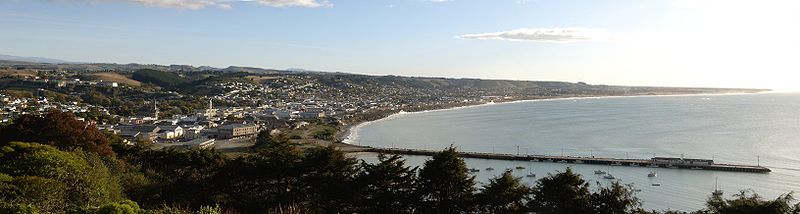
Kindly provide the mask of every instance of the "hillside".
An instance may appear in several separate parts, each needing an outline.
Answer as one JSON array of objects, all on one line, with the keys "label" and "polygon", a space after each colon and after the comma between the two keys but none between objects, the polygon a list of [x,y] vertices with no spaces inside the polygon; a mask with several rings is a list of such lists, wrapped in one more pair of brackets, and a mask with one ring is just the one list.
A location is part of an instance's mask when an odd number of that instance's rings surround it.
[{"label": "hillside", "polygon": [[167,72],[150,69],[143,69],[137,71],[132,74],[132,79],[141,82],[154,84],[161,87],[176,87],[182,84],[189,82],[189,80],[178,75],[178,74],[171,72]]},{"label": "hillside", "polygon": [[84,79],[91,80],[100,80],[108,82],[116,82],[122,84],[133,86],[141,86],[142,84],[141,82],[127,77],[118,73],[112,72],[99,72],[97,73],[93,73],[82,75],[83,80]]}]

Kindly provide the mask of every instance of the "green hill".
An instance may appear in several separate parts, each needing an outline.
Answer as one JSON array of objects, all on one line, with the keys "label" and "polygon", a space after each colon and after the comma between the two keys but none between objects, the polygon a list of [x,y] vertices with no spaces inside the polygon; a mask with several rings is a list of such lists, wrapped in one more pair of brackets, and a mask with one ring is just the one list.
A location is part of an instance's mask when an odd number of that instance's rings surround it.
[{"label": "green hill", "polygon": [[132,76],[133,79],[144,83],[149,83],[157,85],[161,87],[173,88],[190,81],[189,79],[182,77],[177,74],[173,72],[167,72],[149,69],[142,69],[134,72]]}]

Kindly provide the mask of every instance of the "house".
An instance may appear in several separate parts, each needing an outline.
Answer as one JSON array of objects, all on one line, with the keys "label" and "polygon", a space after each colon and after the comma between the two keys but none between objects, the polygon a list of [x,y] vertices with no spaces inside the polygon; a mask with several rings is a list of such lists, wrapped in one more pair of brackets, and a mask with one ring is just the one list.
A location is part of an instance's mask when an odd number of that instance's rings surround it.
[{"label": "house", "polygon": [[254,124],[229,124],[227,125],[219,126],[217,136],[219,138],[226,139],[246,137],[258,134],[258,126]]}]

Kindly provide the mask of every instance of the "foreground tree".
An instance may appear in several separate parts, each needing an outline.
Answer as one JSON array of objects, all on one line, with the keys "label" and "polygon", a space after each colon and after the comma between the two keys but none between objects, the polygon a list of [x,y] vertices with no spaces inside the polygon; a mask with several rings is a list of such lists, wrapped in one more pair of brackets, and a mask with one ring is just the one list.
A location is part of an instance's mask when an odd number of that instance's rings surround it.
[{"label": "foreground tree", "polygon": [[573,173],[570,167],[565,172],[554,174],[549,174],[545,177],[538,180],[532,191],[533,199],[529,204],[533,212],[543,214],[572,213],[591,213],[592,210],[590,206],[591,196],[589,189],[589,184],[577,174]]},{"label": "foreground tree", "polygon": [[60,151],[53,147],[34,143],[27,143],[13,142],[0,148],[0,177],[4,177],[0,183],[0,201],[17,204],[32,204],[44,213],[59,213],[70,207],[96,206],[121,199],[123,194],[117,175],[112,174],[97,154],[78,151],[74,152]]},{"label": "foreground tree", "polygon": [[[610,186],[598,188],[599,190],[591,194],[591,205],[594,213],[601,214],[638,213],[643,212],[640,200],[635,197],[632,185],[624,185],[615,181]],[[598,181],[597,185],[600,185]]]},{"label": "foreground tree", "polygon": [[405,161],[398,155],[387,156],[379,153],[378,158],[379,162],[374,164],[370,164],[362,162],[361,166],[363,169],[358,176],[357,181],[360,193],[357,203],[359,213],[414,213],[420,203],[419,197],[416,193],[417,177],[416,175],[417,167],[410,167],[405,165]]},{"label": "foreground tree", "polygon": [[720,196],[712,196],[706,201],[707,209],[701,212],[703,213],[718,214],[751,214],[762,213],[781,214],[800,213],[800,204],[791,204],[794,200],[792,193],[784,194],[773,200],[765,200],[760,196],[751,190],[741,190],[739,193],[735,194],[733,199],[724,199]]},{"label": "foreground tree", "polygon": [[419,176],[420,180],[419,191],[424,200],[422,208],[424,213],[470,213],[473,209],[474,177],[469,174],[465,163],[463,159],[459,157],[455,147],[450,147],[433,155],[432,159],[425,162]]},{"label": "foreground tree", "polygon": [[354,180],[359,171],[356,159],[347,155],[333,146],[319,147],[308,149],[302,161],[301,170],[306,171],[302,178],[303,183],[310,188],[304,189],[309,201],[316,212],[339,213],[352,213],[355,209],[354,202],[357,191]]},{"label": "foreground tree", "polygon": [[77,149],[97,153],[103,155],[112,155],[113,151],[105,135],[92,125],[76,119],[74,114],[53,109],[43,115],[24,115],[15,120],[13,124],[0,128],[0,147],[14,141],[33,142],[50,145],[62,150],[72,151]]},{"label": "foreground tree", "polygon": [[477,196],[479,206],[478,207],[479,213],[494,213],[501,214],[522,213],[526,213],[525,206],[530,199],[531,189],[520,182],[520,178],[512,176],[512,170],[506,170],[503,174],[492,179],[484,186],[482,190]]}]

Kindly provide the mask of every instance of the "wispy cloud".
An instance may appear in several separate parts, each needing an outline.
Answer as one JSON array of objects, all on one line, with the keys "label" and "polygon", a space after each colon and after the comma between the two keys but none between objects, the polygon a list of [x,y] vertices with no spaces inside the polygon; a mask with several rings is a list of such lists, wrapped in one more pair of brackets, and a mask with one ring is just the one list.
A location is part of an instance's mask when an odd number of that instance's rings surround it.
[{"label": "wispy cloud", "polygon": [[538,42],[567,42],[590,41],[598,41],[611,39],[611,35],[607,30],[598,28],[525,28],[508,31],[461,35],[457,38],[466,39],[491,40],[527,41]]},{"label": "wispy cloud", "polygon": [[305,7],[310,8],[332,6],[332,4],[325,0],[73,0],[76,1],[101,2],[123,2],[141,5],[168,8],[188,9],[195,10],[210,7],[216,7],[224,9],[229,9],[233,7],[232,4],[239,3],[254,3],[260,5],[271,7]]}]

